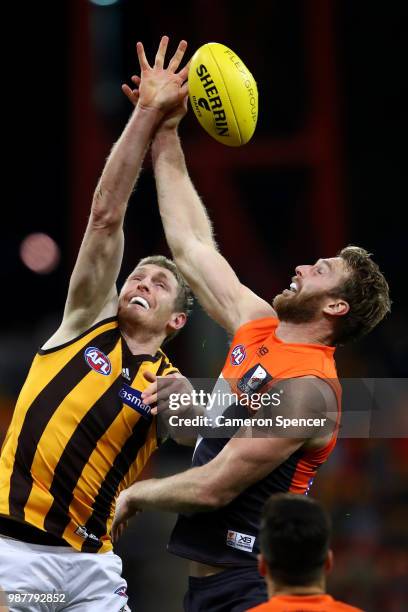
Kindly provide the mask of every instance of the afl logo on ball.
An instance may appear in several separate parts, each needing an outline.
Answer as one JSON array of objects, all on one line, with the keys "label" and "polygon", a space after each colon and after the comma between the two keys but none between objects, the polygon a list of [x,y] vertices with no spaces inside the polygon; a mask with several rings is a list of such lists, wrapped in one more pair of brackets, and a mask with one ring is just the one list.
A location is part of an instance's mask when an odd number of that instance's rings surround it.
[{"label": "afl logo on ball", "polygon": [[88,347],[85,351],[84,356],[85,360],[90,367],[97,372],[106,376],[110,374],[112,369],[110,359],[101,351],[95,347]]},{"label": "afl logo on ball", "polygon": [[232,366],[238,366],[245,360],[246,356],[246,351],[244,345],[241,344],[236,346],[232,349],[230,358]]}]

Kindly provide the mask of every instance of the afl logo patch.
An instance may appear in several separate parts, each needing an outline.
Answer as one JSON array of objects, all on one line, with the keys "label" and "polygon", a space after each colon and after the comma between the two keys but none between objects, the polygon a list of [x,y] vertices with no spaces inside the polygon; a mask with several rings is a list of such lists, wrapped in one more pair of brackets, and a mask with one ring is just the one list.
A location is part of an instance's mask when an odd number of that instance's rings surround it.
[{"label": "afl logo patch", "polygon": [[241,344],[237,345],[232,349],[230,357],[231,364],[234,366],[238,366],[244,361],[246,357],[246,353],[245,346]]},{"label": "afl logo patch", "polygon": [[84,351],[84,356],[85,360],[90,367],[95,371],[106,376],[110,374],[112,369],[111,363],[109,359],[102,351],[95,347],[89,347]]}]

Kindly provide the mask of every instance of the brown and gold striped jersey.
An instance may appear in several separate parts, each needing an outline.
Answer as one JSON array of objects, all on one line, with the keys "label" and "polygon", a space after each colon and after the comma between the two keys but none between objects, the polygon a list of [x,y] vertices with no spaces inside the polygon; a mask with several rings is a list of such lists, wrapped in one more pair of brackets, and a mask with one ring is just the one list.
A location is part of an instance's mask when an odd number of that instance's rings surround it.
[{"label": "brown and gold striped jersey", "polygon": [[149,384],[142,375],[146,370],[161,376],[177,371],[160,349],[155,355],[133,355],[121,335],[116,317],[98,323],[75,339],[58,347],[37,352],[19,397],[0,455],[0,515],[27,523],[69,543],[73,547],[84,552],[106,552],[112,548],[109,534],[117,495],[135,481],[151,455],[157,448],[156,418],[150,414],[150,407],[143,404],[140,395]]}]

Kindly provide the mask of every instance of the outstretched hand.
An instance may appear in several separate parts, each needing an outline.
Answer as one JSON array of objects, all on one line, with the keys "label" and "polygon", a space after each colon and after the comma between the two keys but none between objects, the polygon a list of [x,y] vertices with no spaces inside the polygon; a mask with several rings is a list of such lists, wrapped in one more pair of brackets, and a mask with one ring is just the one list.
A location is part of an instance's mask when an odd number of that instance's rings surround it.
[{"label": "outstretched hand", "polygon": [[187,82],[188,70],[188,64],[177,72],[187,47],[187,41],[181,40],[175,53],[169,62],[168,67],[164,68],[165,58],[169,40],[168,36],[162,36],[153,67],[148,63],[142,42],[138,42],[136,46],[141,73],[140,77],[134,74],[131,79],[135,87],[133,89],[126,84],[122,84],[122,90],[133,104],[145,109],[159,111],[163,116],[163,122],[168,128],[177,126],[187,110],[188,86]]},{"label": "outstretched hand", "polygon": [[133,508],[129,502],[129,497],[128,490],[124,489],[119,495],[116,501],[114,518],[111,529],[111,538],[113,543],[116,543],[119,539],[128,525],[128,520],[140,511]]}]

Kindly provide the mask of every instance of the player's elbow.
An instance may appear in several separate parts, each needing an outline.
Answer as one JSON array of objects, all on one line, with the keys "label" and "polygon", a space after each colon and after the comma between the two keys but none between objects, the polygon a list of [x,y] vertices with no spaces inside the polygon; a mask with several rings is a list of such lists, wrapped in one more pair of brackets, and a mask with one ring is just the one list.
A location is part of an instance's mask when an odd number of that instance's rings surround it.
[{"label": "player's elbow", "polygon": [[215,251],[216,248],[212,238],[211,233],[198,231],[191,227],[187,235],[185,231],[181,231],[178,226],[173,232],[166,232],[167,239],[174,258],[181,270],[183,268],[190,269],[194,261],[194,266],[210,253],[209,249]]},{"label": "player's elbow", "polygon": [[105,188],[103,195],[97,190],[94,196],[91,209],[90,222],[92,228],[99,229],[115,229],[122,224],[126,208],[126,202],[119,199],[112,192]]}]

